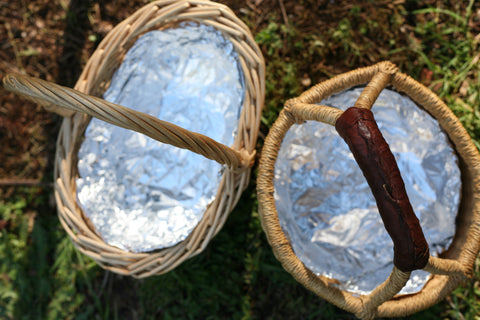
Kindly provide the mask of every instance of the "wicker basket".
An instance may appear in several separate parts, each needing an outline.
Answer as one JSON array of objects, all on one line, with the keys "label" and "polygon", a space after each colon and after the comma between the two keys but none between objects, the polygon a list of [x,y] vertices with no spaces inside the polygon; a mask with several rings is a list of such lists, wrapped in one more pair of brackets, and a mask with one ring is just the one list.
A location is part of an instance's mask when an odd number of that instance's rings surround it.
[{"label": "wicker basket", "polygon": [[[308,289],[339,307],[353,313],[358,317],[364,319],[371,319],[375,317],[390,317],[405,316],[425,309],[440,301],[462,282],[472,276],[475,262],[480,246],[480,156],[465,129],[447,106],[432,92],[411,78],[397,71],[397,67],[387,61],[373,66],[355,70],[338,76],[314,86],[297,98],[287,101],[285,107],[272,127],[265,141],[260,161],[257,185],[262,225],[272,248],[277,258],[286,270]],[[335,125],[344,112],[338,109],[314,104],[319,102],[335,93],[368,83],[354,107],[370,109],[381,91],[388,85],[393,85],[398,91],[403,92],[432,115],[447,134],[458,154],[462,183],[461,201],[457,215],[456,229],[453,242],[441,258],[435,258],[424,252],[423,262],[412,267],[395,261],[397,254],[395,249],[394,267],[390,277],[369,294],[359,297],[335,287],[332,280],[315,274],[304,265],[295,254],[290,243],[280,225],[273,194],[274,167],[283,138],[292,125],[307,120],[315,120]],[[409,278],[411,270],[422,269],[433,274],[420,292],[408,295],[397,295]]]},{"label": "wicker basket", "polygon": [[[76,85],[74,90],[40,80],[18,75],[7,75],[4,80],[5,87],[39,103],[65,116],[58,136],[54,176],[55,182],[55,194],[60,221],[78,249],[83,253],[91,257],[104,268],[117,273],[141,278],[170,271],[185,260],[202,252],[214,235],[218,233],[249,182],[251,167],[254,161],[255,147],[264,99],[264,85],[265,69],[263,57],[247,26],[238,19],[230,9],[223,5],[204,0],[182,1],[165,0],[153,2],[140,9],[113,29],[100,44],[88,62]],[[96,233],[77,204],[76,187],[78,152],[84,132],[92,116],[149,136],[159,141],[190,150],[226,166],[214,201],[209,205],[200,222],[185,240],[171,247],[146,253],[131,253],[107,244]],[[175,26],[184,21],[191,21],[217,28],[232,43],[238,55],[245,82],[245,96],[234,144],[230,147],[221,144],[205,136],[191,132],[142,113],[99,99],[108,87],[113,74],[122,62],[126,52],[143,33],[153,30],[161,30]]]}]

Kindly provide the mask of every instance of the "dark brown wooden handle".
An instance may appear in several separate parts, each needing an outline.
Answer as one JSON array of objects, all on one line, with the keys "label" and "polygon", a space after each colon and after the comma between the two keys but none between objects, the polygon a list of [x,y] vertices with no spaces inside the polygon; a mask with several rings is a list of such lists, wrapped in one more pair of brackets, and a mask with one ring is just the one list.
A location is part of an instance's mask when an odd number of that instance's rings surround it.
[{"label": "dark brown wooden handle", "polygon": [[368,109],[363,108],[351,107],[342,114],[337,121],[335,127],[338,132],[348,145],[364,175],[365,176],[375,198],[384,225],[394,244],[394,265],[402,271],[408,272],[425,267],[429,258],[429,248],[418,220],[409,201],[402,178],[395,159],[388,145],[378,127],[372,112]]}]

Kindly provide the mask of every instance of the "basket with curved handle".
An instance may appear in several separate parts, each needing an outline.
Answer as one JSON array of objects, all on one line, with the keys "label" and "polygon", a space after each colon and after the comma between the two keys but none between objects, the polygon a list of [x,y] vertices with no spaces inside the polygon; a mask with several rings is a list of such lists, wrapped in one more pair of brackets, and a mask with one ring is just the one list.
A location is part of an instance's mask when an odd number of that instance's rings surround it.
[{"label": "basket with curved handle", "polygon": [[[390,317],[407,315],[424,309],[439,301],[455,287],[471,276],[476,257],[479,251],[480,237],[477,226],[480,220],[480,184],[480,157],[469,136],[450,110],[430,91],[409,77],[398,72],[396,67],[387,61],[373,66],[355,70],[319,84],[299,96],[286,102],[285,107],[272,127],[265,141],[261,156],[257,186],[262,224],[273,251],[284,267],[289,272],[302,284],[320,296],[363,319],[371,319],[377,316]],[[273,181],[274,167],[283,138],[292,125],[306,120],[314,120],[334,125],[342,138],[346,141],[367,180],[376,200],[384,225],[394,244],[394,268],[389,278],[369,294],[359,297],[330,285],[328,279],[316,275],[303,264],[295,254],[280,225],[273,195]],[[442,259],[431,256],[419,222],[409,202],[401,176],[395,160],[377,125],[370,109],[380,93],[388,85],[392,85],[398,90],[404,92],[434,116],[452,141],[461,159],[463,188],[461,211],[457,220],[457,230],[452,244]],[[353,107],[343,111],[335,108],[313,104],[333,94],[364,83],[368,83]],[[391,299],[405,286],[412,270],[422,269],[434,275],[419,293],[411,295],[401,295]]]},{"label": "basket with curved handle", "polygon": [[[5,77],[5,85],[23,95],[40,103],[48,110],[58,113],[64,117],[57,141],[54,175],[55,187],[54,191],[59,219],[63,227],[79,251],[89,256],[105,269],[121,274],[141,278],[168,272],[186,260],[202,252],[211,240],[220,230],[249,182],[254,156],[265,92],[265,65],[263,57],[248,27],[225,5],[207,0],[156,0],[148,3],[113,28],[100,43],[86,64],[73,90],[40,80],[18,75]],[[173,246],[148,252],[137,253],[126,251],[105,243],[77,203],[76,191],[78,152],[91,116],[98,118],[122,127],[137,131],[163,142],[192,151],[225,165],[216,195],[203,214],[202,218],[186,239]],[[226,146],[209,138],[139,112],[107,102],[100,98],[108,88],[115,72],[123,62],[126,53],[142,35],[150,31],[181,27],[184,22],[209,26],[219,31],[226,40],[230,41],[237,55],[244,82],[245,92],[234,141],[231,146]]]}]

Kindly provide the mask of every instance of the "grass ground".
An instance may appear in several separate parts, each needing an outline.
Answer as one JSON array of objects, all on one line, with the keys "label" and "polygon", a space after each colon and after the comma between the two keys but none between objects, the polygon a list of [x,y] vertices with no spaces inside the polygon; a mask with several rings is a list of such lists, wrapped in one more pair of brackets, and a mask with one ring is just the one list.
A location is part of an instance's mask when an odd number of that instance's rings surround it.
[{"label": "grass ground", "polygon": [[[253,172],[251,184],[221,232],[215,237],[204,253],[186,262],[168,274],[139,281],[106,272],[89,259],[76,251],[58,222],[53,201],[51,180],[55,138],[61,118],[1,90],[0,95],[0,269],[0,318],[5,319],[353,319],[351,315],[318,298],[298,284],[281,267],[274,257],[262,232],[258,216]],[[461,120],[478,146],[480,141],[480,1],[433,0],[417,1],[352,1],[224,0],[251,29],[267,60],[267,94],[258,149],[286,99],[296,96],[310,86],[339,73],[387,59],[397,64],[402,70],[428,86],[447,102]],[[67,1],[27,0],[12,2],[0,0],[0,71],[2,75],[12,71],[23,72],[69,86],[73,85],[84,64],[98,43],[113,26],[147,2],[142,0]],[[476,278],[466,286],[456,289],[444,302],[410,318],[415,319],[479,319],[480,311],[479,271],[477,262]]]}]

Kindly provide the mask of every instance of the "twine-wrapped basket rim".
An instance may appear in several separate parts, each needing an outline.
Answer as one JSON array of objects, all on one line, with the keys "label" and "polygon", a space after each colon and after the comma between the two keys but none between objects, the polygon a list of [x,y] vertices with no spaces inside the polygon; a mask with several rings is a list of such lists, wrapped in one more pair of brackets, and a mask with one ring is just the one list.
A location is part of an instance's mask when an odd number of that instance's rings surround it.
[{"label": "twine-wrapped basket rim", "polygon": [[[257,188],[262,226],[276,257],[294,278],[316,294],[363,319],[371,319],[376,316],[386,317],[405,316],[427,308],[442,299],[454,288],[472,274],[475,260],[479,251],[480,239],[480,157],[467,132],[449,108],[431,91],[406,75],[398,72],[397,67],[389,62],[383,62],[373,66],[348,72],[318,84],[299,96],[286,102],[285,107],[270,130],[262,150],[257,181]],[[410,272],[404,272],[394,267],[391,276],[369,295],[359,297],[335,287],[330,279],[315,274],[305,266],[295,254],[289,241],[281,227],[275,205],[273,180],[275,164],[282,141],[286,133],[293,124],[311,120],[320,121],[334,125],[343,112],[338,109],[315,104],[334,94],[359,85],[367,84],[356,103],[356,107],[371,108],[382,89],[389,85],[406,94],[435,118],[447,133],[459,156],[461,164],[463,187],[456,233],[452,244],[447,252],[440,258],[430,257],[424,270],[434,274],[418,294],[395,296],[410,277]]]}]

